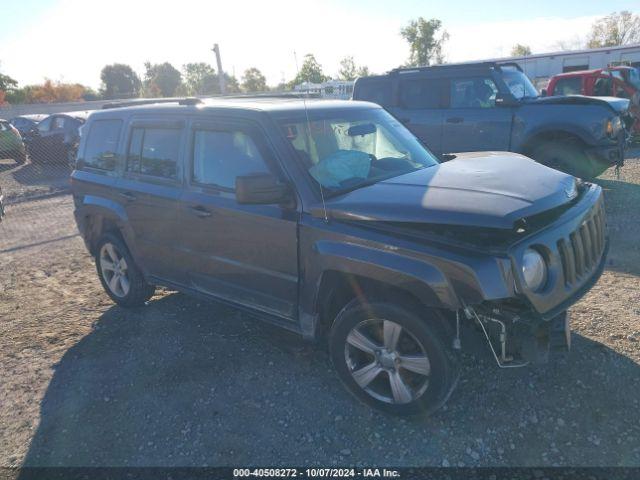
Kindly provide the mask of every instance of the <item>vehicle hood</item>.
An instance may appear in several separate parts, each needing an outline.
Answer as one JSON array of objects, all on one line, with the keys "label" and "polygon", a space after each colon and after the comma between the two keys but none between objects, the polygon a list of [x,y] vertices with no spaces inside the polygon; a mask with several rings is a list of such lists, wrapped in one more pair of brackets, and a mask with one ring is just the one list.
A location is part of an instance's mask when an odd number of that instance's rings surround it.
[{"label": "vehicle hood", "polygon": [[609,107],[616,113],[621,114],[625,112],[629,109],[630,103],[628,99],[613,97],[593,97],[581,95],[568,95],[564,96],[556,96],[540,97],[525,100],[526,104],[544,104],[579,105],[600,105]]},{"label": "vehicle hood", "polygon": [[[355,221],[401,222],[439,224],[506,229],[512,229],[517,220],[546,211],[570,202],[575,196],[575,179],[571,176],[544,166],[524,156],[508,152],[459,153],[454,160],[376,183],[326,200],[326,211],[328,218]],[[311,213],[320,216],[325,213],[318,207]]]}]

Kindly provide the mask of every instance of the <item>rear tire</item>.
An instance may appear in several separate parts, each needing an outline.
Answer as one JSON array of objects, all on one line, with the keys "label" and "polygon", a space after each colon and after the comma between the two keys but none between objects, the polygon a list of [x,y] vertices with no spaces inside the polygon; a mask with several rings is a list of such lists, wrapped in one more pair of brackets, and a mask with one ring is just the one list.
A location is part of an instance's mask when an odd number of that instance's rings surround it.
[{"label": "rear tire", "polygon": [[440,322],[436,312],[431,312],[435,318],[426,319],[396,304],[387,302],[375,302],[363,304],[359,299],[353,299],[337,316],[329,336],[330,356],[340,379],[350,393],[366,404],[386,413],[397,415],[429,415],[445,404],[456,384],[458,377],[457,364],[442,335],[431,321]]},{"label": "rear tire", "polygon": [[531,158],[544,165],[564,172],[574,176],[588,180],[595,178],[606,170],[609,167],[601,164],[590,157],[586,152],[582,144],[576,140],[555,140],[545,142],[533,149],[531,153]]},{"label": "rear tire", "polygon": [[128,249],[120,237],[108,232],[99,239],[96,249],[95,261],[97,272],[103,287],[112,300],[122,307],[135,307],[144,305],[153,295],[156,288],[146,282],[141,270],[135,263]]}]

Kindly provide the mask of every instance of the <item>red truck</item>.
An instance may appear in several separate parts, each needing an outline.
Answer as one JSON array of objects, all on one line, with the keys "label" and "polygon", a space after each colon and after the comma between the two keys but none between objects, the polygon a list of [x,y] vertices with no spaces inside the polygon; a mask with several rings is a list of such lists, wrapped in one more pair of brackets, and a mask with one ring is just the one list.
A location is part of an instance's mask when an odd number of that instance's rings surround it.
[{"label": "red truck", "polygon": [[638,68],[627,66],[615,66],[604,69],[599,69],[570,72],[556,75],[551,78],[547,87],[543,92],[544,96],[572,95],[603,96],[625,98],[631,100],[630,111],[633,117],[627,124],[628,131],[636,138],[640,137],[640,72]]}]

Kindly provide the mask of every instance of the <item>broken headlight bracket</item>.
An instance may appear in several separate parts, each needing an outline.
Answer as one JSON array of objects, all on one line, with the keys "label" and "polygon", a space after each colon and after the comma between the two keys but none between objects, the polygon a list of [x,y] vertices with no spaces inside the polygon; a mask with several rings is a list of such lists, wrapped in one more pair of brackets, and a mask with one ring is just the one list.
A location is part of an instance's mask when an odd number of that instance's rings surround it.
[{"label": "broken headlight bracket", "polygon": [[[474,319],[478,322],[483,332],[495,360],[499,368],[517,368],[527,366],[531,362],[517,363],[510,363],[514,360],[506,354],[506,346],[507,336],[505,323],[497,319],[483,315],[478,315],[472,307],[465,306],[463,310],[467,319],[471,320]],[[500,333],[499,337],[500,343],[500,358],[498,355],[486,329],[484,323],[489,321],[497,323],[500,327]],[[457,322],[459,325],[459,313],[457,316]],[[459,338],[456,339],[459,343]]]}]

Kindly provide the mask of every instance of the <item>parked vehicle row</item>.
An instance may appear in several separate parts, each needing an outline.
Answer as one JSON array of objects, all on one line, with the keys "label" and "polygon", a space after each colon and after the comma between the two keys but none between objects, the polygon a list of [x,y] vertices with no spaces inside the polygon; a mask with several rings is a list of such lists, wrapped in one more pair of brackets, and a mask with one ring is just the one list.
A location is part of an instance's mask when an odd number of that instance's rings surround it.
[{"label": "parked vehicle row", "polygon": [[[266,98],[224,99],[204,102],[192,99],[169,103],[107,109],[91,114],[83,128],[76,167],[71,179],[76,221],[106,293],[123,308],[143,305],[160,285],[233,305],[309,339],[328,341],[332,362],[341,381],[354,396],[374,407],[393,414],[428,414],[444,404],[457,383],[457,352],[478,341],[485,342],[500,366],[520,366],[547,361],[552,346],[565,349],[570,345],[570,320],[565,311],[594,285],[603,270],[608,245],[601,188],[511,152],[462,153],[444,164],[384,108],[369,102]],[[558,115],[561,123],[570,121],[553,103],[527,105],[528,84],[517,69],[484,70],[471,77],[428,77],[422,69],[406,78],[414,83],[404,90],[401,72],[360,84],[359,88],[393,109],[392,99],[414,97],[410,126],[442,130],[422,109],[435,82],[448,92],[465,128],[452,134],[450,152],[471,148],[467,135],[489,144],[501,138],[506,121],[518,139],[531,130],[528,125]],[[617,112],[608,102],[578,103],[572,112],[602,129],[603,151],[620,152],[616,139],[607,137],[603,116],[616,118]],[[475,110],[493,111],[494,121],[488,121]],[[503,110],[519,118],[501,120]]]},{"label": "parked vehicle row", "polygon": [[380,104],[402,122],[435,153],[445,160],[448,154],[473,151],[510,151],[524,154],[544,164],[583,178],[594,178],[612,165],[622,165],[627,137],[624,119],[629,111],[629,100],[617,98],[598,98],[582,96],[560,97],[540,97],[529,79],[516,64],[477,63],[394,70],[385,75],[361,78],[356,81],[353,98]]},{"label": "parked vehicle row", "polygon": [[47,115],[39,114],[18,116],[13,118],[8,122],[0,119],[0,158],[14,158],[18,164],[24,163],[27,156],[33,163],[66,163],[70,165],[74,163],[80,136],[80,129],[87,117],[88,112],[80,111]]}]

